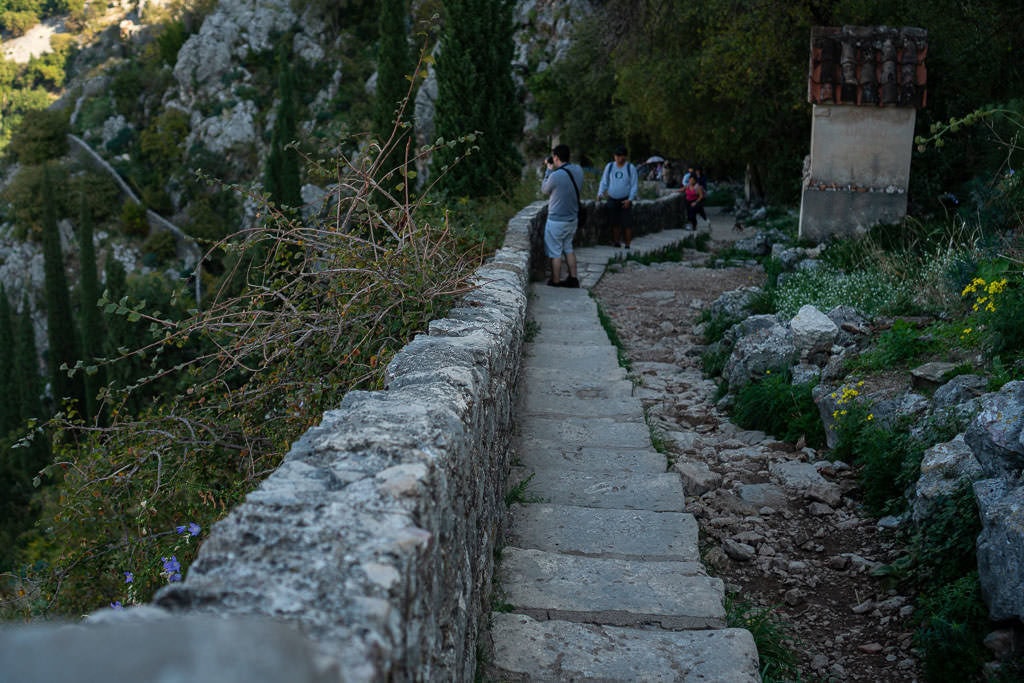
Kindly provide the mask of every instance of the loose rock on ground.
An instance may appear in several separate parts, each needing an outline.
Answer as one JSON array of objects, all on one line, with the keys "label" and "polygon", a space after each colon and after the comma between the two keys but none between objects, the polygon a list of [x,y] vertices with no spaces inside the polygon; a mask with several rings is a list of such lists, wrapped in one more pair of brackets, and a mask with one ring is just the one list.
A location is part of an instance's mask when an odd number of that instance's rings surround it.
[{"label": "loose rock on ground", "polygon": [[828,461],[827,453],[774,439],[762,433],[739,429],[715,404],[716,384],[703,376],[701,365],[702,343],[692,332],[701,311],[724,292],[760,284],[764,276],[759,267],[703,268],[707,256],[693,251],[688,262],[642,265],[632,262],[611,266],[593,291],[614,326],[639,384],[636,389],[672,466],[682,474],[687,493],[686,508],[700,521],[703,561],[710,571],[723,579],[734,600],[758,608],[769,608],[791,637],[802,680],[883,681],[920,681],[919,664],[913,653],[912,598],[892,590],[870,571],[893,560],[898,552],[894,535],[860,510],[855,473],[843,463]]}]

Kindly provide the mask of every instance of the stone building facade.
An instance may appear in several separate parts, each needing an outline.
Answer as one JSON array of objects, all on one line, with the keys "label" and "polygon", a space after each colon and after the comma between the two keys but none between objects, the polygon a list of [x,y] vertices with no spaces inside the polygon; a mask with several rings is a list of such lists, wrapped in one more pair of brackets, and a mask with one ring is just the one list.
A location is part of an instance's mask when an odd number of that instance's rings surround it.
[{"label": "stone building facade", "polygon": [[927,53],[927,32],[921,28],[846,27],[816,27],[812,30],[808,98],[812,106],[811,149],[803,180],[799,233],[801,238],[820,241],[830,237],[862,234],[875,225],[897,223],[905,216],[917,108],[925,106],[927,97],[925,60]]}]

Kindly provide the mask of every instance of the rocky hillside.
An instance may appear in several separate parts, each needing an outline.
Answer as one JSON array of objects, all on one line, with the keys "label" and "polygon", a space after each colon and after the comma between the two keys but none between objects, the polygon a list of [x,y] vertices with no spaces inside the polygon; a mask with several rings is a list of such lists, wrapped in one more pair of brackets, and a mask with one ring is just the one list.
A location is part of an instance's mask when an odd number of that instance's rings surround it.
[{"label": "rocky hillside", "polygon": [[[101,161],[99,173],[115,172],[144,206],[198,241],[220,238],[246,226],[255,213],[252,203],[197,178],[196,170],[215,180],[246,187],[260,182],[276,119],[278,78],[282,58],[294,70],[299,121],[296,133],[301,150],[312,158],[331,159],[340,152],[357,156],[374,94],[373,42],[366,38],[377,26],[372,4],[347,10],[322,2],[286,0],[230,0],[182,5],[166,0],[117,4],[92,14],[86,26],[51,19],[22,37],[3,43],[9,59],[27,60],[46,52],[53,33],[72,33],[79,48],[68,60],[64,90],[52,107],[69,112],[71,133],[84,142]],[[592,11],[589,0],[560,3],[549,0],[523,0],[516,11],[516,56],[513,71],[523,88],[524,107],[532,105],[526,89],[528,75],[545,68],[567,49],[572,21]],[[101,263],[114,256],[131,272],[158,271],[177,279],[194,268],[196,248],[160,251],[141,234],[127,234],[123,207],[109,207],[97,224],[97,252]],[[43,272],[40,246],[7,217],[0,227],[0,281],[9,293],[29,291],[35,306],[39,304]],[[416,136],[422,144],[433,139],[433,105],[437,90],[432,71],[415,96]],[[62,217],[66,264],[74,284],[74,213]],[[538,117],[527,113],[523,148],[547,147],[550,141],[534,139]],[[304,178],[303,197],[312,207],[324,193],[323,182],[309,176]],[[438,8],[426,3],[418,5],[414,25],[432,25],[429,34],[436,39],[437,22],[426,14]],[[71,158],[65,164],[70,175],[97,171],[95,160],[87,167]],[[38,342],[45,345],[44,316],[37,314]],[[17,175],[17,166],[6,168],[6,188]]]}]

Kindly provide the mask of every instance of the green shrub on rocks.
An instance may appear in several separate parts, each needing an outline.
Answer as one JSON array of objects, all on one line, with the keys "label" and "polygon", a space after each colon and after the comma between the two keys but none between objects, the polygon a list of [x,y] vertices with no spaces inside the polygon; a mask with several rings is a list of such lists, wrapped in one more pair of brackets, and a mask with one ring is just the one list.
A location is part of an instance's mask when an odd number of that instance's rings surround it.
[{"label": "green shrub on rocks", "polygon": [[757,606],[745,601],[739,600],[732,594],[727,594],[725,604],[727,625],[732,628],[742,628],[750,631],[756,644],[759,658],[759,670],[763,683],[779,683],[797,680],[799,675],[796,645],[787,631],[788,626],[775,615],[771,608]]},{"label": "green shrub on rocks", "polygon": [[981,597],[977,570],[919,597],[920,625],[915,634],[915,641],[922,651],[924,670],[927,680],[936,683],[958,683],[975,679],[987,657],[981,642],[988,629],[987,613]]},{"label": "green shrub on rocks", "polygon": [[780,369],[775,371],[769,371],[756,382],[751,382],[740,389],[736,396],[733,408],[733,419],[741,428],[761,430],[785,441],[794,442],[802,438],[811,447],[825,446],[825,431],[812,395],[815,383],[792,384],[787,369]]}]

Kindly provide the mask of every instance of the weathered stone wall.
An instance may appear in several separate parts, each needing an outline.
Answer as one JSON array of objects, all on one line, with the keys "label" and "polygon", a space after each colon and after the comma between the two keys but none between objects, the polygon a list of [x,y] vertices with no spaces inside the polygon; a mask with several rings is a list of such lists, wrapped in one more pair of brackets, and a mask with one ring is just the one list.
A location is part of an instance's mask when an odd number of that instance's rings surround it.
[{"label": "weathered stone wall", "polygon": [[385,391],[353,392],[294,444],[281,466],[210,532],[184,582],[163,588],[151,606],[121,611],[103,610],[79,625],[0,631],[0,661],[11,680],[40,681],[100,680],[281,681],[466,681],[475,678],[477,634],[490,607],[492,564],[504,517],[504,490],[510,463],[515,399],[526,314],[530,244],[543,227],[544,205],[536,202],[510,221],[504,248],[475,274],[478,286],[458,306],[403,349],[388,366]]}]

